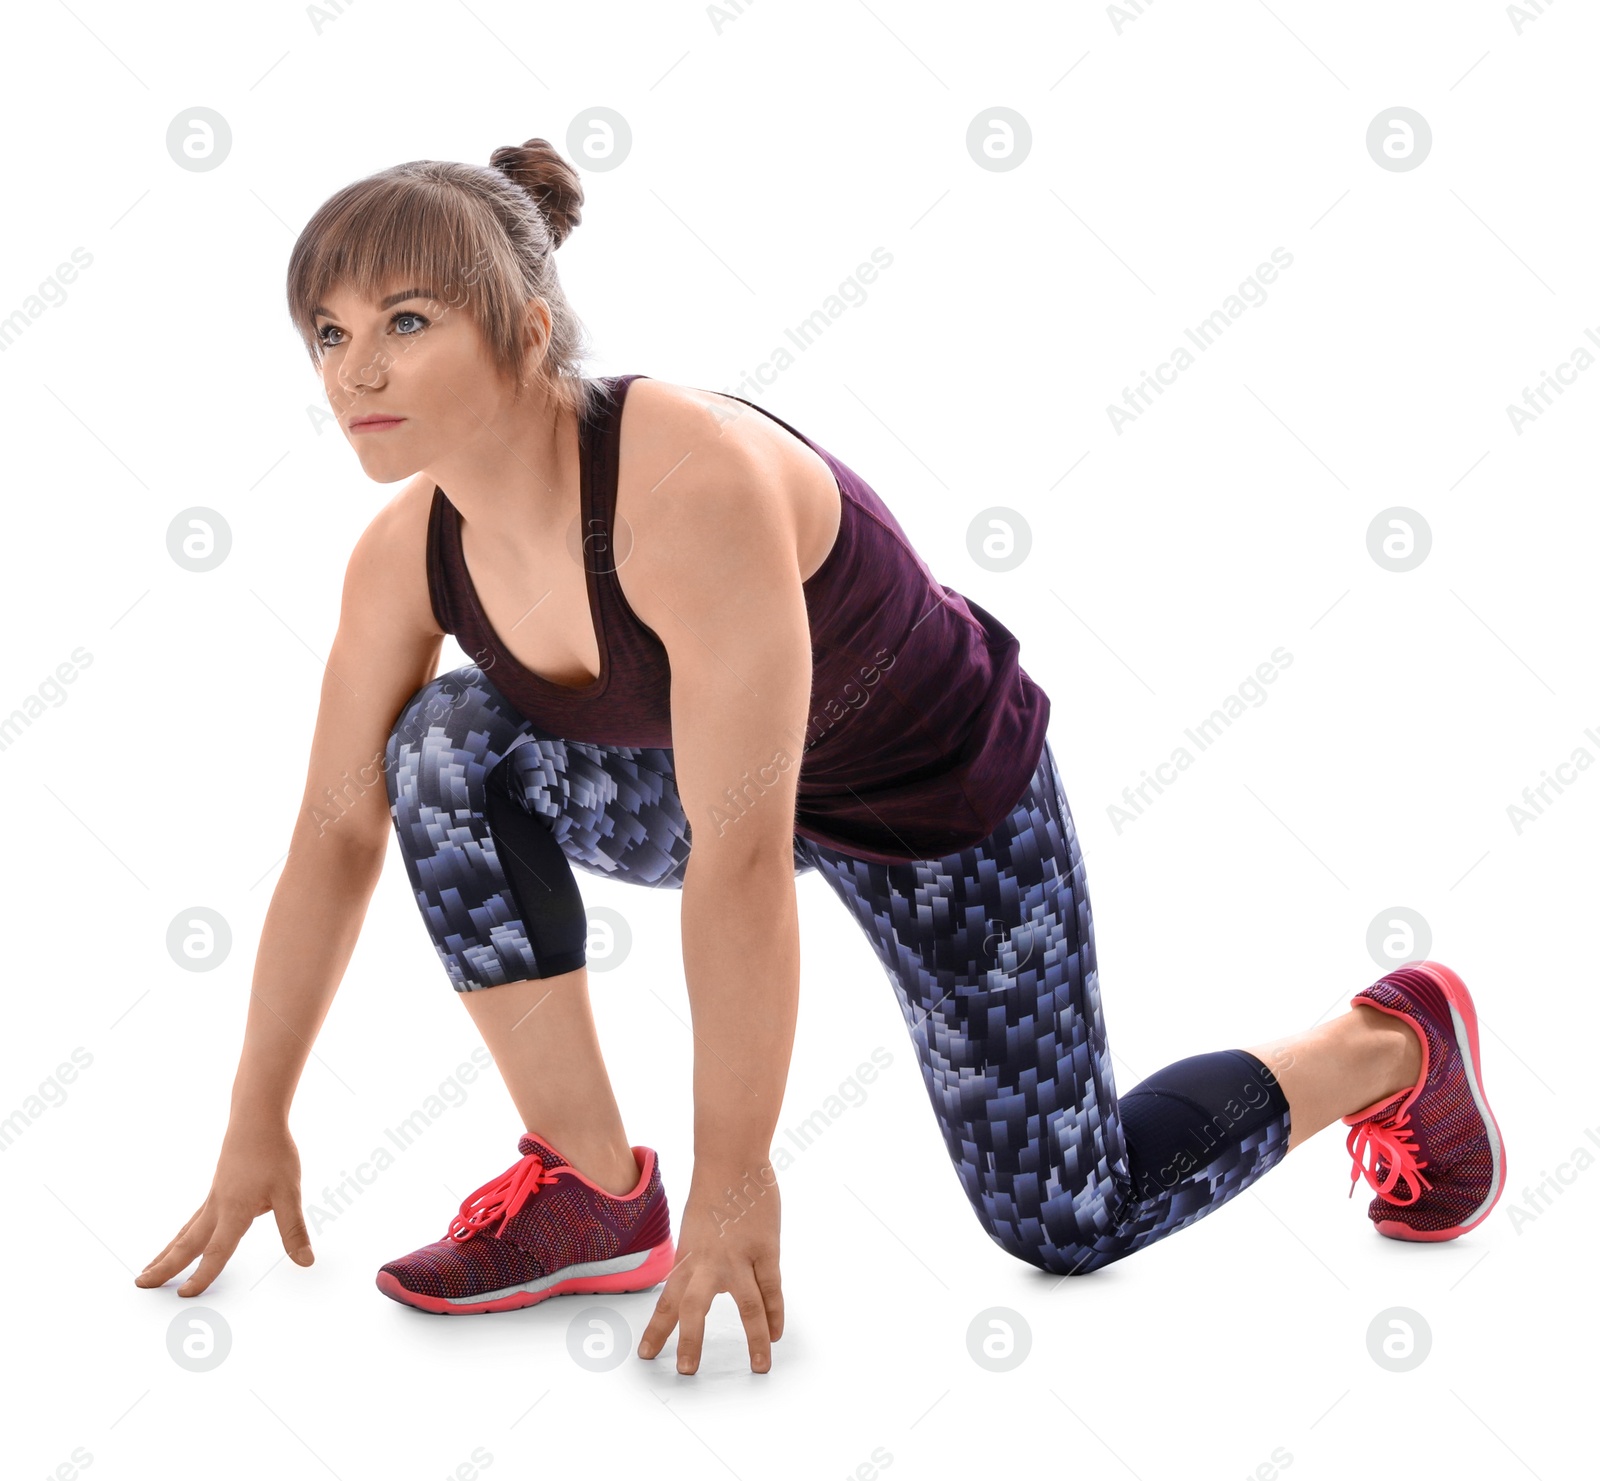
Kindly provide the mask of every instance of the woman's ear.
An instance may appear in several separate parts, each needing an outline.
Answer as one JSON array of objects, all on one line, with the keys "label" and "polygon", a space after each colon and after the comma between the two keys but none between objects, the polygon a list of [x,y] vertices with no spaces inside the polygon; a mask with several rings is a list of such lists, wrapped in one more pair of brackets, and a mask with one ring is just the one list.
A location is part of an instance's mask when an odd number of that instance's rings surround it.
[{"label": "woman's ear", "polygon": [[553,321],[547,301],[540,297],[536,296],[529,299],[525,307],[524,321],[525,331],[524,341],[525,349],[532,363],[541,363],[551,337]]}]

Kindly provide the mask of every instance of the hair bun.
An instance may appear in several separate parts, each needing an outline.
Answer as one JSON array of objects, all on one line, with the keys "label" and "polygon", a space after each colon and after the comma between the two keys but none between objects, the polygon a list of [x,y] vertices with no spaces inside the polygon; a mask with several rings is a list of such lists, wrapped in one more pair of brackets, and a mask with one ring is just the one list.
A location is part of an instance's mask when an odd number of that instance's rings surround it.
[{"label": "hair bun", "polygon": [[552,250],[557,249],[580,221],[584,196],[579,176],[546,139],[532,138],[517,146],[502,146],[493,152],[490,163],[527,191],[538,206],[550,230]]}]

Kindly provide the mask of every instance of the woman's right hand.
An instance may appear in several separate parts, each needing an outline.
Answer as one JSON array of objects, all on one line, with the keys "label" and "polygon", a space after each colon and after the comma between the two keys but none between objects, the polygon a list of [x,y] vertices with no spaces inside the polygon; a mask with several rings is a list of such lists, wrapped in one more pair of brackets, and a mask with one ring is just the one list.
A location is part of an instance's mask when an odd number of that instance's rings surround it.
[{"label": "woman's right hand", "polygon": [[228,1126],[211,1188],[202,1206],[135,1280],[137,1287],[160,1287],[201,1254],[200,1266],[177,1291],[180,1296],[198,1295],[208,1287],[229,1260],[244,1233],[258,1216],[272,1210],[286,1251],[298,1265],[310,1265],[314,1258],[302,1213],[299,1153],[285,1123],[267,1118],[253,1118],[243,1127]]}]

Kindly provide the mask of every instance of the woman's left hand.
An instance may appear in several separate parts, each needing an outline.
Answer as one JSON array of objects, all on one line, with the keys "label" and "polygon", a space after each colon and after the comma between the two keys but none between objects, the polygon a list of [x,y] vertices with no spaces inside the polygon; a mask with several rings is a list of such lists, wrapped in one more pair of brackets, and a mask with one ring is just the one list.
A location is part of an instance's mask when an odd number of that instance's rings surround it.
[{"label": "woman's left hand", "polygon": [[640,1358],[654,1358],[674,1328],[678,1327],[677,1372],[696,1373],[700,1362],[706,1314],[717,1292],[732,1294],[745,1328],[752,1372],[767,1372],[771,1365],[771,1343],[782,1336],[784,1314],[779,1267],[780,1201],[775,1172],[766,1158],[735,1171],[696,1164],[677,1240],[677,1259],[637,1350]]}]

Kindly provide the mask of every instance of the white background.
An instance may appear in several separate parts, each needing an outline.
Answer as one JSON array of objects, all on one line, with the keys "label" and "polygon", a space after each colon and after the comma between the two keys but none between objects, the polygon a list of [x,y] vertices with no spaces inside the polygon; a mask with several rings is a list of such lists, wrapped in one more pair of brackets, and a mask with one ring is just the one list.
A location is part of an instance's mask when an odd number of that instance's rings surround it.
[{"label": "white background", "polygon": [[[80,645],[93,661],[5,750],[10,1031],[0,1038],[0,1117],[18,1110],[76,1047],[93,1063],[4,1149],[8,1476],[47,1476],[76,1449],[93,1477],[630,1474],[665,1464],[702,1476],[1346,1477],[1362,1466],[1469,1476],[1565,1476],[1589,1452],[1597,1172],[1570,1160],[1595,1127],[1593,910],[1600,775],[1590,766],[1518,833],[1506,809],[1580,748],[1596,757],[1594,367],[1518,434],[1506,410],[1600,329],[1593,224],[1595,15],[1569,4],[1518,25],[1500,4],[1163,4],[1116,22],[1098,5],[757,4],[449,5],[134,7],[90,0],[7,15],[10,209],[0,247],[0,316],[25,316],[0,355],[10,492],[0,712],[21,706]],[[515,1159],[516,1111],[490,1076],[315,1237],[316,1265],[295,1268],[263,1218],[200,1301],[232,1330],[227,1360],[195,1374],[168,1357],[167,1328],[190,1304],[131,1282],[205,1196],[223,1129],[258,934],[292,829],[348,551],[391,489],[369,484],[336,427],[284,309],[285,262],[302,223],[340,185],[413,157],[476,161],[533,135],[548,138],[584,172],[584,218],[557,263],[599,353],[587,368],[731,391],[880,246],[894,262],[759,398],[874,485],[940,578],[1000,617],[1053,702],[1051,737],[1083,843],[1119,1088],[1180,1057],[1308,1028],[1388,969],[1366,946],[1372,924],[1404,906],[1474,990],[1511,1182],[1489,1222],[1453,1244],[1408,1247],[1373,1235],[1336,1125],[1212,1217],[1094,1276],[1065,1282],[1008,1257],[982,1233],[949,1165],[888,980],[820,878],[802,880],[803,1004],[782,1127],[802,1122],[880,1045],[893,1065],[783,1176],[786,1332],[769,1375],[752,1376],[731,1298],[717,1298],[698,1375],[633,1358],[594,1374],[567,1356],[579,1296],[484,1321],[433,1321],[381,1297],[376,1266],[437,1236],[462,1195]],[[309,1205],[434,1091],[479,1042],[438,966],[394,849],[292,1114]],[[591,983],[630,1137],[658,1148],[678,1212],[691,1158],[690,1048],[674,898],[584,877],[585,898],[629,917],[633,955]],[[1280,246],[1294,264],[1145,414],[1118,434],[1106,412]],[[1109,809],[1281,645],[1294,662],[1241,721],[1129,825]],[[225,515],[235,544],[214,573],[183,571],[165,548],[172,516],[198,503]],[[166,953],[167,924],[198,904],[227,918],[234,949],[214,972],[183,972]],[[968,1323],[994,1305],[1023,1314],[1033,1338],[1026,1362],[995,1374],[967,1355]],[[1428,119],[1433,149],[1414,171],[1380,169],[1365,146],[1369,122],[1399,105]],[[1433,1348],[1412,1372],[1390,1373],[1368,1354],[1368,1324],[1395,1305],[1425,1318]],[[1032,146],[1014,170],[981,169],[965,145],[972,120],[999,106],[1027,119]],[[1004,575],[971,560],[968,526],[995,505],[1026,520],[1032,554]],[[167,128],[197,105],[229,121],[230,157],[203,173],[173,163]],[[1429,558],[1399,575],[1368,554],[1368,526],[1395,505],[1426,520]],[[587,167],[568,142],[596,106],[628,120],[632,152],[612,170]],[[31,298],[76,248],[93,256],[53,307]],[[1572,1183],[1533,1219],[1523,1191],[1564,1164]],[[638,1340],[657,1293],[606,1299]]]}]

